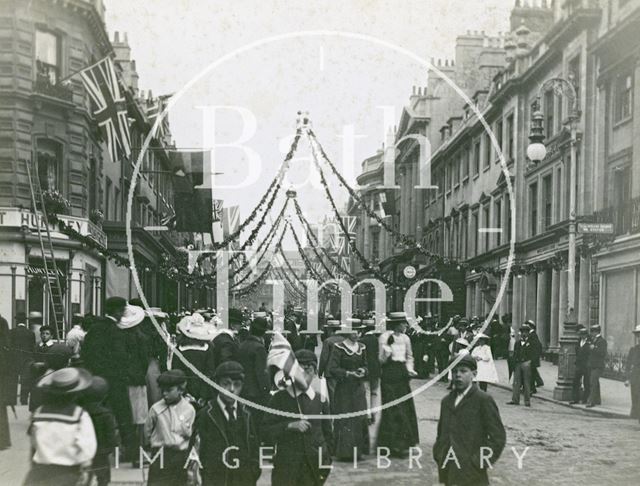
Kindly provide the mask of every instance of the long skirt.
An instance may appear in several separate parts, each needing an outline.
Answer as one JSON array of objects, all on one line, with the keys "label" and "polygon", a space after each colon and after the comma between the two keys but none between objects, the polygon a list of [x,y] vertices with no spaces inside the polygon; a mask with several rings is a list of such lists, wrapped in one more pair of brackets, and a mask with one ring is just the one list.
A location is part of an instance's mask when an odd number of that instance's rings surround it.
[{"label": "long skirt", "polygon": [[403,397],[402,402],[392,407],[383,409],[378,437],[378,447],[387,447],[393,452],[402,452],[419,443],[417,417],[413,398],[410,394],[409,376],[405,363],[390,361],[381,366],[381,396],[383,405]]},{"label": "long skirt", "polygon": [[[352,460],[354,456],[359,456],[369,453],[368,414],[346,418],[334,419],[334,454],[336,458]],[[334,400],[331,404],[331,414],[344,414],[354,412],[363,411],[367,409],[366,389],[362,380],[345,379],[336,383],[334,395]]]},{"label": "long skirt", "polygon": [[80,467],[78,466],[41,465],[33,463],[24,481],[23,486],[76,486],[81,476]]},{"label": "long skirt", "polygon": [[[184,467],[188,456],[188,450],[182,451],[175,449],[165,447],[163,450],[163,461],[162,468],[158,459],[149,466],[148,486],[184,486],[187,482],[187,469]],[[153,450],[154,457],[158,450]]]},{"label": "long skirt", "polygon": [[630,378],[631,404],[632,402],[630,417],[640,420],[640,372],[636,371]]}]

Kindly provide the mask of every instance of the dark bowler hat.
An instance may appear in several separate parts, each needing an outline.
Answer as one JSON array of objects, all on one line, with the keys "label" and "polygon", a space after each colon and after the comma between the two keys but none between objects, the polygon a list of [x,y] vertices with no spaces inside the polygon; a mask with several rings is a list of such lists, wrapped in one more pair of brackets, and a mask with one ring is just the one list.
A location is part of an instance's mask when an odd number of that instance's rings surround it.
[{"label": "dark bowler hat", "polygon": [[[475,359],[471,355],[467,354],[465,354],[457,363],[452,369],[453,369],[464,366],[467,367],[472,370],[477,370],[477,363]],[[450,361],[450,365],[457,359],[455,358],[454,358]]]},{"label": "dark bowler hat", "polygon": [[313,364],[317,366],[318,361],[317,357],[314,352],[306,349],[302,349],[295,352],[295,356],[297,360],[300,365],[309,364]]},{"label": "dark bowler hat", "polygon": [[215,371],[214,378],[217,380],[228,377],[235,380],[244,380],[244,370],[241,364],[235,361],[226,361],[221,364],[217,367]]},{"label": "dark bowler hat", "polygon": [[162,373],[157,379],[158,385],[162,388],[167,388],[184,384],[186,384],[187,378],[184,372],[181,370],[174,369],[176,370],[169,370]]},{"label": "dark bowler hat", "polygon": [[254,318],[250,325],[250,332],[255,335],[261,336],[265,334],[265,333],[268,328],[268,323],[266,319],[261,317],[256,317],[258,318]]}]

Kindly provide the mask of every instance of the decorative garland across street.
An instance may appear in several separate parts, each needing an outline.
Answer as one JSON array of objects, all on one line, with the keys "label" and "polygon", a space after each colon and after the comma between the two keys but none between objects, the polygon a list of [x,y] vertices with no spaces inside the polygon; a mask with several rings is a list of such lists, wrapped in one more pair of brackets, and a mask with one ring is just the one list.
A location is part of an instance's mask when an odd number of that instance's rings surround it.
[{"label": "decorative garland across street", "polygon": [[[238,251],[230,259],[230,264],[236,262],[241,252],[254,243],[280,191],[282,182],[292,160],[304,131],[308,138],[315,166],[319,173],[324,191],[347,243],[366,271],[372,272],[374,276],[388,287],[398,289],[407,289],[404,285],[394,283],[381,272],[379,266],[368,261],[358,249],[347,229],[338,209],[321,166],[320,159],[324,161],[355,202],[382,227],[406,246],[431,259],[431,263],[455,266],[459,269],[475,273],[487,273],[498,277],[505,271],[501,268],[480,265],[443,256],[427,250],[412,238],[396,230],[367,205],[359,194],[347,182],[329,158],[310,127],[297,128],[294,139],[278,171],[254,209],[235,231],[213,246],[213,251],[220,250],[239,238],[240,234],[262,213],[260,219]],[[163,254],[159,267],[161,273],[172,280],[196,287],[213,288],[216,282],[215,272],[204,274],[201,268],[191,273],[187,271],[187,253],[183,251],[174,256]],[[348,270],[342,267],[325,247],[321,245],[303,214],[297,200],[293,198],[297,216],[302,224],[316,256],[330,279],[338,275],[345,277],[352,283],[358,279]],[[71,239],[79,242],[86,248],[94,251],[121,267],[131,268],[130,260],[115,251],[103,247],[89,236],[82,235],[52,212],[47,212],[49,222],[57,226],[59,231]],[[552,257],[541,262],[526,264],[514,263],[510,271],[517,276],[549,269],[563,269],[566,265],[566,256],[560,252]],[[319,282],[323,281],[320,274],[309,261],[292,226],[287,222],[273,251],[280,251],[289,269],[293,270],[280,246],[287,228],[291,229],[296,244],[307,269]],[[578,257],[589,257],[611,243],[616,236],[586,238],[578,249]],[[255,265],[262,261],[284,215],[288,202],[288,198],[258,249],[257,254],[266,246]],[[270,262],[259,277],[246,287],[233,291],[238,295],[245,295],[257,287],[258,283],[266,277],[273,267]],[[250,262],[246,258],[242,265],[235,269],[236,273],[244,271]],[[236,288],[252,274],[248,273],[231,287]],[[318,246],[333,267],[333,271],[318,250]],[[207,258],[206,253],[199,257],[198,262]],[[281,273],[290,281],[286,272],[280,269]],[[293,271],[297,280],[306,286]]]},{"label": "decorative garland across street", "polygon": [[337,271],[348,277],[351,281],[355,281],[358,279],[347,270],[342,268],[340,264],[330,254],[327,249],[322,246],[313,232],[310,224],[303,214],[298,202],[294,198],[294,205],[297,216],[299,220],[302,224],[306,231],[307,238],[311,241],[312,245],[311,245],[317,257],[330,275],[332,274],[325,263],[323,257],[318,253],[318,248],[320,248],[329,262],[333,264],[335,271]]},{"label": "decorative garland across street", "polygon": [[[285,225],[277,242],[273,250],[274,254],[281,246],[281,244],[289,226],[286,222]],[[230,289],[236,288],[242,283],[250,276],[252,272],[247,272],[246,275],[232,285]],[[268,250],[268,246],[266,247],[263,253],[255,264],[257,266],[263,259],[265,255]],[[271,261],[268,265],[269,269],[271,266]],[[261,274],[256,280],[260,279],[262,276]],[[253,282],[248,285],[251,285],[255,282]]]}]

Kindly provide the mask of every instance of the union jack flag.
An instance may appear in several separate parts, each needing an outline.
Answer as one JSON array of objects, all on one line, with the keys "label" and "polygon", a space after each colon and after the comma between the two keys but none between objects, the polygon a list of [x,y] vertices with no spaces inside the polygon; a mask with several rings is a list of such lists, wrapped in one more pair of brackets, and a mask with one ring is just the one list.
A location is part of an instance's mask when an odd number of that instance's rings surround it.
[{"label": "union jack flag", "polygon": [[[163,113],[166,107],[167,101],[172,95],[165,95],[155,98],[147,98],[146,114],[152,127],[154,126],[159,115]],[[168,136],[170,132],[168,114],[163,117],[157,128],[156,135],[157,139],[164,140],[167,135]]]},{"label": "union jack flag", "polygon": [[126,103],[111,58],[107,57],[83,70],[79,74],[94,106],[93,115],[99,126],[103,129],[110,157],[114,162],[118,160],[118,154],[122,153],[125,157],[129,157],[131,153],[131,145],[127,114]]},{"label": "union jack flag", "polygon": [[224,239],[222,222],[223,204],[223,200],[217,199],[212,199],[212,234],[214,243],[222,242]]}]

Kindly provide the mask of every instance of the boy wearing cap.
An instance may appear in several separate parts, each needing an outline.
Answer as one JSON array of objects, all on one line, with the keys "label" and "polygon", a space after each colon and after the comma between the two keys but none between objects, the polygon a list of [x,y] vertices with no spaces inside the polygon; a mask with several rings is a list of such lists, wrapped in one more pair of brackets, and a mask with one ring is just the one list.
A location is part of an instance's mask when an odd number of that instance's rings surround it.
[{"label": "boy wearing cap", "polygon": [[183,396],[186,385],[186,375],[180,370],[171,370],[161,374],[157,381],[162,393],[163,399],[155,403],[150,409],[145,425],[145,437],[150,445],[154,456],[159,450],[163,459],[162,464],[156,460],[151,464],[149,471],[148,485],[165,486],[186,484],[187,474],[185,467],[188,455],[188,448],[195,417],[195,411],[193,407]]},{"label": "boy wearing cap", "polygon": [[477,388],[473,382],[476,375],[477,365],[476,360],[469,355],[463,355],[452,370],[453,391],[442,399],[436,439],[433,449],[433,456],[438,466],[439,480],[446,485],[489,485],[487,470],[497,461],[505,446],[506,440],[506,433],[502,423],[497,405],[491,396]]},{"label": "boy wearing cap", "polygon": [[226,361],[216,368],[214,379],[217,385],[228,393],[218,392],[197,415],[191,445],[193,449],[190,458],[196,452],[202,467],[202,485],[244,486],[255,485],[261,473],[259,465],[259,449],[260,445],[254,421],[249,410],[233,397],[241,394],[244,382],[244,370],[237,361]]}]

